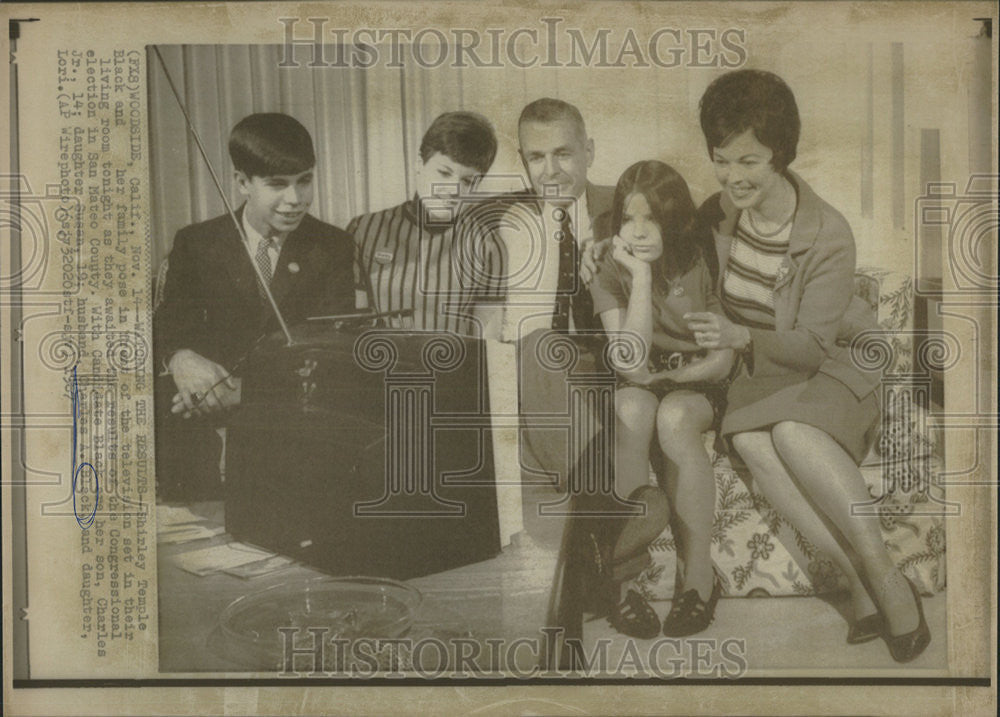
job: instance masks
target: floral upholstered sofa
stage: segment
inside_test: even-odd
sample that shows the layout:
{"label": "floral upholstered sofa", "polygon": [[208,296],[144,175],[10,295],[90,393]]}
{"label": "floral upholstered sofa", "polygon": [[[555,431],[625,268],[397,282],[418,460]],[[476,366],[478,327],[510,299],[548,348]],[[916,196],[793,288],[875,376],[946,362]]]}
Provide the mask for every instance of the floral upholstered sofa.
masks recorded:
{"label": "floral upholstered sofa", "polygon": [[[877,357],[867,357],[884,367],[882,424],[880,434],[861,468],[873,502],[854,508],[858,514],[877,516],[890,555],[924,595],[939,592],[945,588],[945,544],[944,515],[949,510],[937,477],[942,449],[928,424],[928,413],[916,398],[924,387],[919,374],[914,372],[913,324],[913,280],[899,273],[862,266],[856,273],[856,290],[877,312],[881,341],[875,342]],[[708,434],[705,443],[713,457],[716,498],[712,551],[715,570],[723,585],[723,594],[731,596],[774,596],[822,594],[846,586],[837,568],[780,516],[756,490],[746,469],[737,469],[726,455],[713,451],[714,435]],[[634,582],[650,601],[673,597],[676,561],[675,542],[668,528],[650,545],[652,564]]]}

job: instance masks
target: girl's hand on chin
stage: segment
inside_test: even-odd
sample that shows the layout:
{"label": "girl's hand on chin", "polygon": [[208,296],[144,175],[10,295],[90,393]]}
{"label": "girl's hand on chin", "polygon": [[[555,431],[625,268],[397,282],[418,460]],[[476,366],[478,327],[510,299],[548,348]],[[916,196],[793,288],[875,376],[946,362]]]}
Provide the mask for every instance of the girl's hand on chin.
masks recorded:
{"label": "girl's hand on chin", "polygon": [[637,257],[633,254],[627,241],[616,235],[612,240],[612,256],[616,261],[627,269],[634,277],[637,275],[650,274],[650,267],[649,263]]}

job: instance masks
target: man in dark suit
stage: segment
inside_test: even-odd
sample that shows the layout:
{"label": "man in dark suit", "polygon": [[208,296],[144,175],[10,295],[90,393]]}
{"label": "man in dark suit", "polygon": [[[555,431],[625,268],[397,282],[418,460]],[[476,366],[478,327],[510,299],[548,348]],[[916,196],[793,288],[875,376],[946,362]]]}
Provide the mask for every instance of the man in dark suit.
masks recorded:
{"label": "man in dark suit", "polygon": [[[567,420],[597,427],[601,418],[569,415],[567,384],[571,373],[545,366],[540,360],[539,342],[552,337],[552,330],[574,337],[582,353],[576,369],[595,364],[586,334],[599,330],[588,288],[579,275],[581,253],[601,232],[599,217],[610,211],[614,188],[592,184],[586,176],[595,156],[594,140],[588,136],[580,110],[565,101],[544,97],[525,106],[518,121],[519,154],[531,184],[531,202],[512,203],[499,230],[506,259],[507,298],[502,325],[503,339],[517,342],[519,412],[521,416],[520,449],[526,529],[549,542],[562,532],[561,520],[539,520],[538,503],[555,502],[565,486],[583,445],[569,446],[566,427],[551,427],[552,416],[567,415]],[[578,425],[573,432],[586,443],[589,438]]]}
{"label": "man in dark suit", "polygon": [[[514,331],[519,339],[539,328],[578,332],[600,328],[593,315],[589,292],[579,276],[579,257],[593,241],[600,223],[596,220],[611,209],[614,187],[596,185],[588,181],[587,174],[595,155],[594,140],[589,137],[580,111],[565,101],[542,97],[524,107],[518,121],[519,153],[531,184],[533,202],[516,205],[519,210],[536,214],[536,222],[509,221],[501,232],[508,258],[507,274],[509,296],[505,332],[509,338]],[[538,303],[540,299],[554,301],[551,316]],[[541,231],[532,236],[522,230],[526,226],[535,226]],[[524,311],[517,306],[524,303]]]}
{"label": "man in dark suit", "polygon": [[246,201],[235,213],[239,228],[228,214],[180,230],[173,241],[162,298],[154,315],[154,343],[158,363],[170,373],[157,385],[157,473],[163,497],[171,499],[213,498],[219,495],[219,440],[214,427],[221,424],[222,411],[240,403],[239,365],[258,339],[280,328],[261,282],[267,283],[286,323],[293,324],[313,315],[352,312],[354,305],[352,258],[354,245],[348,233],[306,214],[312,202],[315,155],[310,134],[297,120],[281,113],[253,114],[240,121],[230,133],[229,148],[237,188]]}

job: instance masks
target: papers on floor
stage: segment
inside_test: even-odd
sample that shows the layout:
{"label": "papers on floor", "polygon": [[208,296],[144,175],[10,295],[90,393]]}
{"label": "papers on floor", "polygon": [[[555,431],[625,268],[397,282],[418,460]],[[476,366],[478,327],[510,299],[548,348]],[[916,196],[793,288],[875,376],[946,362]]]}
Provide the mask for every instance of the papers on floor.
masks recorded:
{"label": "papers on floor", "polygon": [[235,542],[226,544],[214,546],[177,555],[171,558],[175,565],[188,572],[201,576],[272,558],[275,554],[240,543]]}
{"label": "papers on floor", "polygon": [[208,527],[200,525],[179,525],[164,529],[160,529],[157,534],[158,543],[165,544],[176,544],[209,538],[222,534],[224,530],[223,526]]}
{"label": "papers on floor", "polygon": [[[294,561],[290,558],[236,542],[232,542],[171,556],[171,560],[177,567],[199,576],[222,572],[241,578],[247,579],[275,572],[293,565]],[[157,538],[159,544],[179,544],[211,538],[224,534],[225,528],[218,525],[204,525],[209,520],[192,512],[187,506],[157,505]]]}
{"label": "papers on floor", "polygon": [[194,514],[187,506],[171,506],[162,504],[156,506],[156,522],[158,530],[161,531],[165,528],[186,524],[204,521],[204,517]]}
{"label": "papers on floor", "polygon": [[257,562],[247,564],[233,568],[227,569],[223,572],[227,574],[246,579],[268,574],[284,569],[294,564],[292,559],[284,556],[276,555],[276,556]]}
{"label": "papers on floor", "polygon": [[210,538],[224,533],[224,528],[216,525],[203,525],[209,522],[207,518],[194,513],[187,506],[179,506],[157,505],[157,541],[161,544],[177,544]]}

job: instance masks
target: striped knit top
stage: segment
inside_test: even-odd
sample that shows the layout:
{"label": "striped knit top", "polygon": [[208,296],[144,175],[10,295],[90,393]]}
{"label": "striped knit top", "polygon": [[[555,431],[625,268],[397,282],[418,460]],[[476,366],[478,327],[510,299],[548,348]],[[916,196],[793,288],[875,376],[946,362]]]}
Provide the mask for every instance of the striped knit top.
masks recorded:
{"label": "striped knit top", "polygon": [[361,296],[371,293],[378,313],[413,309],[413,317],[390,321],[393,327],[455,332],[464,335],[475,335],[472,313],[476,301],[496,300],[502,295],[501,270],[501,255],[497,241],[488,231],[472,231],[472,225],[460,218],[454,222],[440,223],[420,220],[420,203],[412,200],[395,207],[353,218],[348,227],[355,240],[355,271],[356,289]]}
{"label": "striped knit top", "polygon": [[735,322],[749,327],[773,329],[775,324],[773,292],[781,263],[787,253],[792,223],[788,224],[775,235],[765,236],[756,231],[752,225],[747,212],[742,212],[737,224],[722,282],[721,302],[728,317]]}

